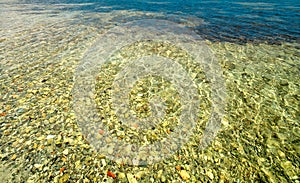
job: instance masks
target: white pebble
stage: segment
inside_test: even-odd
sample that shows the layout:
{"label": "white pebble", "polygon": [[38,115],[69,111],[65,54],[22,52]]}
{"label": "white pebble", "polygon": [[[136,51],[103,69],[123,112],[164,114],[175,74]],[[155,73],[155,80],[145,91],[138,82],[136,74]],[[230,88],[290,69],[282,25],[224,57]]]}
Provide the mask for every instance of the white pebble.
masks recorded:
{"label": "white pebble", "polygon": [[68,155],[68,149],[65,149],[63,152],[64,155]]}
{"label": "white pebble", "polygon": [[54,138],[56,136],[54,135],[49,135],[45,138],[48,139],[46,140]]}

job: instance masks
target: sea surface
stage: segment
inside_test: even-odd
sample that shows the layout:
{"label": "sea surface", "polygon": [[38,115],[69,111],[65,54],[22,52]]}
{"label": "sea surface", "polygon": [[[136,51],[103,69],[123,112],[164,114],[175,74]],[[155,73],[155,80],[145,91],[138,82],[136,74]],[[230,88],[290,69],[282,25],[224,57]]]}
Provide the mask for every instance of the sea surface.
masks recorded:
{"label": "sea surface", "polygon": [[[251,182],[300,182],[300,36],[300,0],[250,0],[246,1],[238,0],[168,0],[15,0],[0,0],[0,182],[86,182]],[[167,145],[158,147],[156,152],[139,151],[140,146],[154,144],[170,136],[188,140],[181,144],[172,141]],[[150,128],[142,128],[142,123],[135,123],[136,119],[151,117],[153,108],[166,111],[163,121],[147,124]],[[181,118],[182,106],[190,101],[201,109],[191,118]],[[129,103],[123,115],[133,114],[137,117],[127,123],[121,122],[123,111],[113,110],[125,102]],[[193,81],[188,85],[198,90],[173,86],[174,77],[180,81]],[[135,68],[161,70],[157,74],[144,76]],[[113,141],[113,137],[119,142],[129,142],[139,145],[126,149]],[[128,152],[139,152],[137,158],[118,159]],[[92,119],[97,119],[99,114],[104,126],[93,126]],[[162,155],[169,149],[170,156],[154,161],[156,156]],[[127,77],[137,83],[118,82]],[[205,61],[200,64],[194,59],[202,56]],[[197,119],[193,129],[188,119]],[[184,101],[179,99],[183,94],[188,94]],[[179,125],[182,135],[178,135],[176,129]],[[186,82],[176,82],[181,86],[186,86]],[[166,74],[167,80],[158,74]],[[165,106],[154,105],[160,102]],[[140,74],[137,80],[134,74]],[[95,145],[100,138],[100,145]],[[192,91],[198,91],[194,96]],[[195,102],[199,98],[199,105]]]}
{"label": "sea surface", "polygon": [[[38,0],[22,0],[11,3],[21,6],[23,13],[40,14],[50,14],[53,16],[62,12],[66,13],[79,12],[83,14],[88,13],[94,13],[111,12],[116,10],[137,11],[161,14],[166,17],[175,15],[184,16],[199,24],[195,29],[204,38],[216,41],[222,41],[241,42],[254,41],[259,42],[266,41],[272,43],[278,43],[283,41],[294,42],[299,42],[300,28],[300,2],[296,0],[276,1],[277,0],[259,1],[254,0],[246,1],[229,0],[213,1],[200,1],[196,0],[184,1],[185,0],[155,1],[138,0],[132,1],[122,0],[100,1],[93,0],[81,1],[62,1],[54,0],[50,1]],[[2,0],[2,12],[8,11],[5,7],[8,3]],[[6,21],[3,17],[1,21]],[[197,19],[203,19],[203,22]],[[121,19],[126,17],[120,17]]]}

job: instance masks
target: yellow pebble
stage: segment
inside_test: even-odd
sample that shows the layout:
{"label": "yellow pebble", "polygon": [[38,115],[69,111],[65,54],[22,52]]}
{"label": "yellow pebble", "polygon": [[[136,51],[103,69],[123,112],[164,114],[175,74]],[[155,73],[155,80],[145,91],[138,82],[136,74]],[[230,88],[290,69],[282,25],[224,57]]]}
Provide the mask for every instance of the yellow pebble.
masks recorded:
{"label": "yellow pebble", "polygon": [[184,180],[188,180],[190,177],[190,176],[186,170],[181,170],[179,173],[181,178]]}
{"label": "yellow pebble", "polygon": [[17,157],[17,155],[15,153],[11,158],[11,160],[15,160]]}

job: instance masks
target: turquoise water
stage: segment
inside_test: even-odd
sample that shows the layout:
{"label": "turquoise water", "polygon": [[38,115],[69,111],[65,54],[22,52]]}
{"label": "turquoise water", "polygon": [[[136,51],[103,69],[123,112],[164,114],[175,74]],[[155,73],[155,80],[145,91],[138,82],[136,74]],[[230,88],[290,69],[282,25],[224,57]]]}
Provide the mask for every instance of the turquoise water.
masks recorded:
{"label": "turquoise water", "polygon": [[[18,1],[22,4],[43,5],[73,5],[54,9],[56,10],[69,12],[76,11],[81,11],[85,13],[93,12],[91,13],[110,12],[116,10],[139,11],[157,13],[161,13],[165,16],[174,15],[187,16],[192,19],[196,17],[205,21],[195,28],[198,33],[204,38],[212,40],[238,42],[256,41],[257,42],[267,41],[271,43],[276,43],[284,41],[299,41],[300,37],[300,2],[296,0],[278,1],[274,0],[262,1],[253,0],[249,1],[227,0],[215,1],[203,1],[193,0],[189,1],[179,0],[159,1],[155,0],[151,1],[142,0],[134,1],[123,0],[101,1],[94,0],[78,1],[25,1]],[[33,8],[27,7],[35,14],[48,13],[48,9],[37,6]],[[117,17],[121,19],[126,17]],[[175,19],[173,21],[179,21]]]}

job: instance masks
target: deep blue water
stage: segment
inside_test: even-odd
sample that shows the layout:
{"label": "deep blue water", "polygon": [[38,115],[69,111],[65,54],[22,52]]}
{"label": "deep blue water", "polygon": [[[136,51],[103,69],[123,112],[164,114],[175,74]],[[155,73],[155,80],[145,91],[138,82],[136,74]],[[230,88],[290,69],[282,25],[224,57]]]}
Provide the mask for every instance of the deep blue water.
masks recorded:
{"label": "deep blue water", "polygon": [[[167,16],[171,14],[182,16],[195,16],[204,20],[204,23],[196,27],[195,31],[205,38],[214,41],[247,42],[252,41],[257,42],[266,41],[270,43],[289,42],[300,42],[300,0],[267,0],[263,1],[255,0],[216,0],[212,1],[190,0],[106,0],[49,0],[21,0],[20,3],[45,4],[85,4],[82,6],[74,6],[70,8],[62,8],[63,11],[75,11],[79,10],[89,12],[107,12],[115,10],[126,10],[162,13]],[[34,10],[40,11],[38,8]]]}

